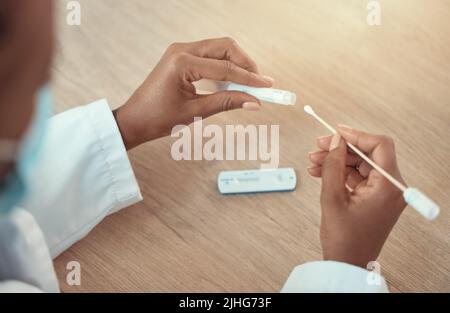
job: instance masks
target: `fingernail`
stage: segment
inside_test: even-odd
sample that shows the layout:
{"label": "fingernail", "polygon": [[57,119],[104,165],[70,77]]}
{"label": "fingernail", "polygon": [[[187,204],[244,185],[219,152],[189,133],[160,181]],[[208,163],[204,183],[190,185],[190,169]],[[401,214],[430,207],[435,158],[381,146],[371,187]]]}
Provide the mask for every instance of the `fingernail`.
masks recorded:
{"label": "fingernail", "polygon": [[329,140],[330,136],[331,135],[326,135],[328,136],[323,136],[319,137],[316,139],[319,143],[324,144]]}
{"label": "fingernail", "polygon": [[274,78],[270,77],[271,76],[260,75],[260,76],[263,80],[267,82],[272,83],[275,81]]}
{"label": "fingernail", "polygon": [[243,109],[251,111],[259,111],[260,109],[260,105],[258,103],[254,102],[245,102],[243,105]]}
{"label": "fingernail", "polygon": [[354,140],[357,132],[352,127],[342,124],[338,124],[338,132],[344,136],[346,140]]}
{"label": "fingernail", "polygon": [[307,172],[309,176],[314,177],[312,174],[312,171],[317,168],[319,167],[317,166],[312,166],[307,168]]}
{"label": "fingernail", "polygon": [[332,140],[330,144],[329,151],[335,150],[339,145],[341,137],[339,134],[335,134],[332,139]]}
{"label": "fingernail", "polygon": [[338,128],[344,130],[353,130],[353,128],[344,124],[338,124]]}

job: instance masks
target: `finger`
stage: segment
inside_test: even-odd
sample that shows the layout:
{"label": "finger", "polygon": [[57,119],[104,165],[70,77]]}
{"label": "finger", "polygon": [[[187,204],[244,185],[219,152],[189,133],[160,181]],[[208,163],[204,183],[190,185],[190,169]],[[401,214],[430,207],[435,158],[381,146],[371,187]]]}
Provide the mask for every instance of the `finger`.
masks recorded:
{"label": "finger", "polygon": [[228,60],[232,62],[242,68],[254,73],[259,73],[256,63],[251,59],[248,55],[239,45],[234,39],[227,37],[223,38],[203,40],[191,43],[189,47],[191,53],[199,57],[205,58],[209,58],[221,60]]}
{"label": "finger", "polygon": [[350,188],[354,189],[361,183],[366,179],[362,176],[360,174],[356,169],[349,167],[347,167],[347,178],[346,183]]}
{"label": "finger", "polygon": [[189,104],[195,112],[193,113],[197,116],[207,117],[220,112],[232,110],[240,108],[245,107],[250,110],[258,110],[260,106],[259,100],[247,94],[239,92],[233,91],[224,91],[208,95],[200,95],[194,100],[190,100],[194,103]]}
{"label": "finger", "polygon": [[[349,166],[346,166],[345,173],[345,174],[347,178],[347,184],[349,175],[355,176],[356,177],[352,177],[352,180],[362,181],[366,179],[365,178],[361,176],[357,170],[353,167]],[[320,166],[314,164],[306,169],[311,176],[316,177],[322,177],[322,166]],[[357,173],[359,177],[356,176]]]}
{"label": "finger", "polygon": [[[372,170],[371,166],[359,156],[355,154],[348,153],[346,160],[346,165],[352,167],[356,168],[356,169],[363,178],[367,178]],[[312,163],[317,166],[322,166],[329,152],[328,151],[321,150],[309,153],[309,158]],[[329,144],[327,148],[329,148]]]}
{"label": "finger", "polygon": [[373,166],[369,165],[366,161],[362,162],[361,162],[357,169],[360,175],[364,177],[368,177],[373,168],[371,167]]}
{"label": "finger", "polygon": [[345,140],[359,148],[362,151],[369,154],[378,146],[386,141],[387,137],[383,136],[370,134],[362,131],[357,130],[345,125],[340,124],[338,127],[338,132],[342,135]]}
{"label": "finger", "polygon": [[322,208],[327,209],[327,208],[331,209],[341,207],[343,207],[347,200],[348,194],[347,190],[345,186],[346,182],[346,166],[345,162],[347,154],[347,149],[344,141],[338,133],[333,138],[330,145],[330,151],[327,156],[321,170],[322,178],[322,185],[321,198]]}
{"label": "finger", "polygon": [[[311,162],[317,165],[321,165],[324,163],[325,159],[329,152],[327,151],[322,150],[318,151],[315,151],[308,154]],[[347,166],[351,166],[358,167],[361,163],[363,160],[358,156],[354,154],[348,154],[346,160],[346,164]]]}
{"label": "finger", "polygon": [[393,141],[391,138],[385,136],[369,134],[358,130],[356,130],[344,125],[338,125],[338,131],[346,141],[354,145],[371,158],[378,164],[386,170],[393,170],[397,168],[396,163],[395,149]]}
{"label": "finger", "polygon": [[[327,151],[329,150],[329,146],[333,137],[333,135],[327,135],[323,136],[316,138],[316,144],[319,149]],[[348,148],[347,150],[348,154],[356,154],[352,149]]]}
{"label": "finger", "polygon": [[220,81],[228,81],[240,84],[257,87],[271,87],[272,82],[265,77],[258,74],[256,74],[238,66],[229,60],[219,60],[190,56],[188,61],[187,72],[191,82],[205,78]]}
{"label": "finger", "polygon": [[329,150],[329,146],[333,137],[333,135],[325,135],[327,136],[323,136],[316,138],[316,144],[318,148],[322,150],[327,151]]}
{"label": "finger", "polygon": [[321,177],[321,170],[322,168],[323,167],[314,165],[308,168],[307,169],[308,173],[313,177]]}

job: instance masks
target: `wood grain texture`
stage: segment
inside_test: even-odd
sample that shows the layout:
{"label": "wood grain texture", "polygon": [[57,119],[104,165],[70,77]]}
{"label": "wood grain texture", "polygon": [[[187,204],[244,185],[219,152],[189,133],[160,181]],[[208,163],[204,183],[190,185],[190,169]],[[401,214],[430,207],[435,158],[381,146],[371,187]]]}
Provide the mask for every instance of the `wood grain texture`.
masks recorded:
{"label": "wood grain texture", "polygon": [[[300,184],[295,192],[287,193],[224,197],[217,192],[216,177],[221,170],[257,168],[259,161],[173,161],[170,155],[171,138],[164,138],[144,145],[130,152],[130,157],[145,200],[107,218],[86,237],[56,259],[55,264],[63,291],[176,291],[277,292],[295,265],[322,258],[319,237],[320,208],[319,203],[320,182],[307,176],[305,169],[308,165],[307,152],[314,149],[314,137],[327,134],[323,127],[302,112],[303,104],[310,104],[331,124],[343,123],[374,133],[388,134],[395,139],[400,167],[407,182],[423,190],[443,207],[439,220],[427,222],[410,208],[404,212],[386,244],[379,260],[392,292],[450,291],[450,214],[448,210],[450,178],[450,1],[406,0],[382,1],[382,25],[375,28],[366,24],[366,0],[295,0],[290,1],[224,0],[159,1],[155,0],[98,0],[82,2],[82,26],[67,26],[65,7],[60,3],[56,12],[58,38],[56,59],[53,70],[53,88],[56,95],[58,112],[105,97],[113,108],[121,105],[152,69],[168,45],[176,41],[192,41],[211,37],[232,36],[256,60],[262,73],[276,78],[276,87],[294,91],[299,97],[298,105],[294,108],[267,105],[261,112],[236,111],[221,114],[206,121],[220,125],[233,124],[280,125],[280,166],[297,168]],[[67,261],[78,260],[82,267],[82,284],[78,287],[68,286],[65,281]]]}

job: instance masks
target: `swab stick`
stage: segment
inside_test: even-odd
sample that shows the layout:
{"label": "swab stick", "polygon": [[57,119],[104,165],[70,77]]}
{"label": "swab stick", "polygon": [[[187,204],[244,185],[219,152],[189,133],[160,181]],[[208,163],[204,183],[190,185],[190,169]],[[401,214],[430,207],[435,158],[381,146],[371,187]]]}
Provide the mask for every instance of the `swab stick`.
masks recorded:
{"label": "swab stick", "polygon": [[[440,210],[439,206],[435,203],[418,189],[408,187],[404,185],[387,172],[380,166],[377,164],[351,143],[347,142],[345,143],[357,154],[393,184],[403,192],[403,196],[406,202],[417,211],[427,219],[432,220],[436,218],[439,214]],[[319,116],[315,113],[311,106],[307,105],[304,107],[304,111],[308,114],[312,116],[316,119],[334,134],[337,134],[337,131]]]}

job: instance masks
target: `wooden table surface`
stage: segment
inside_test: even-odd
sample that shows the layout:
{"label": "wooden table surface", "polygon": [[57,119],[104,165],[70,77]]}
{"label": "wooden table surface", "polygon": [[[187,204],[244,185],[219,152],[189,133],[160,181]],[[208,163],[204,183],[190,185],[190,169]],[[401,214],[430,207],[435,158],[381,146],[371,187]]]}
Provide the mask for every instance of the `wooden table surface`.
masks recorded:
{"label": "wooden table surface", "polygon": [[[105,97],[113,108],[122,104],[152,69],[170,43],[226,36],[234,37],[259,65],[261,72],[276,79],[275,87],[295,91],[300,99],[295,107],[265,105],[261,112],[233,111],[210,118],[207,122],[221,125],[234,124],[280,125],[280,167],[295,167],[300,182],[295,192],[223,197],[217,192],[216,177],[221,170],[258,168],[260,161],[173,161],[169,150],[175,139],[169,137],[146,144],[131,151],[129,155],[144,197],[143,201],[107,218],[86,237],[56,259],[55,264],[63,292],[113,291],[278,292],[295,265],[322,258],[319,237],[320,208],[319,203],[320,181],[310,178],[305,170],[308,165],[307,152],[314,149],[314,138],[327,133],[323,127],[303,113],[303,104],[311,104],[331,124],[344,123],[370,132],[390,135],[395,139],[399,165],[407,182],[429,194],[442,208],[441,217],[430,223],[409,208],[405,211],[389,238],[379,259],[382,272],[393,292],[450,291],[450,214],[448,210],[450,195],[450,1],[409,0],[381,1],[381,26],[367,26],[366,0],[309,0],[275,1],[241,0],[164,0],[99,0],[81,2],[82,26],[67,26],[66,21],[67,8],[60,4],[56,10],[57,50],[53,71],[53,88],[56,96],[58,112]],[[82,286],[73,287],[66,284],[66,263],[73,260],[81,262]]]}

